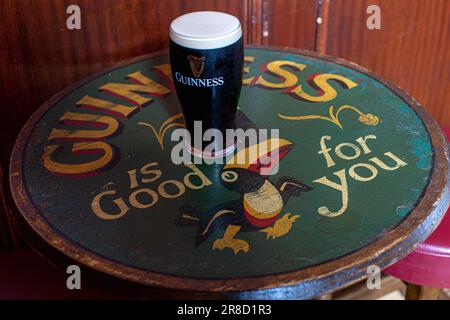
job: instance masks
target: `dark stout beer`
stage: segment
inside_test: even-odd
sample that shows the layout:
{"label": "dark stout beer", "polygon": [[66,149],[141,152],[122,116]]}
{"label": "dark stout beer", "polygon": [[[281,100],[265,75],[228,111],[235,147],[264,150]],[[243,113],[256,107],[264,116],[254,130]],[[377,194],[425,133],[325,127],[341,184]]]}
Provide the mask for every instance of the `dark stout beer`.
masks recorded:
{"label": "dark stout beer", "polygon": [[[236,123],[235,117],[242,83],[243,67],[243,41],[241,25],[237,18],[228,14],[217,12],[206,11],[192,13],[181,16],[173,21],[170,28],[170,60],[173,79],[184,116],[186,128],[194,137],[194,121],[201,121],[203,132],[209,129],[219,129],[225,138],[225,129],[235,129]],[[232,151],[233,145],[226,145],[224,140],[222,150],[215,150],[216,156]],[[209,143],[202,144],[202,148]]]}

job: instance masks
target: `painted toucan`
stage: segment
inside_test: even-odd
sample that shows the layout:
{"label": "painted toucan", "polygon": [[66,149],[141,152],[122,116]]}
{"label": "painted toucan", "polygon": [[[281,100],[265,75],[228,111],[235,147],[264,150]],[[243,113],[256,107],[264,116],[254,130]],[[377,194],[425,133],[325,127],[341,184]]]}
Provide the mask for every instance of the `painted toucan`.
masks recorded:
{"label": "painted toucan", "polygon": [[[248,252],[250,247],[246,241],[233,237],[240,231],[254,231],[258,230],[267,233],[267,237],[275,238],[286,234],[291,228],[292,224],[299,216],[288,213],[280,217],[283,208],[291,196],[299,196],[301,192],[309,191],[313,189],[291,177],[282,177],[275,184],[269,180],[270,170],[295,146],[289,140],[278,138],[272,138],[240,150],[225,164],[220,173],[221,183],[230,190],[240,194],[240,199],[223,203],[205,212],[201,212],[190,206],[183,206],[180,210],[181,216],[175,223],[184,225],[189,224],[198,224],[196,240],[196,247],[211,235],[220,233],[223,237],[214,241],[213,248],[222,250],[227,247],[232,249],[235,254],[240,251]],[[261,150],[264,143],[266,154],[258,154],[257,150]],[[238,162],[239,159],[247,159],[243,162]]]}

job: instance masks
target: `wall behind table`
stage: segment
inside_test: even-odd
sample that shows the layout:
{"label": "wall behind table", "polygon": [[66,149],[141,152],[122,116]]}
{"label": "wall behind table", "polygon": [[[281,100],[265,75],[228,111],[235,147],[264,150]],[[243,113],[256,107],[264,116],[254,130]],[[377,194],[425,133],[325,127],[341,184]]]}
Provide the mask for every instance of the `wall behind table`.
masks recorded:
{"label": "wall behind table", "polygon": [[[444,0],[225,0],[28,0],[0,0],[0,128],[1,132],[0,151],[3,176],[7,175],[7,153],[19,130],[35,109],[52,95],[72,83],[121,60],[167,48],[168,42],[168,27],[171,20],[182,13],[199,10],[216,10],[228,12],[239,17],[245,29],[246,43],[293,47],[316,51],[344,58],[362,65],[403,88],[421,102],[442,125],[450,126],[449,90],[450,86],[450,1]],[[66,8],[71,4],[78,4],[82,11],[82,29],[69,31],[66,27]],[[382,16],[381,30],[370,30],[366,29],[367,7],[371,4],[380,5]],[[12,246],[16,237],[4,237],[11,232],[0,200],[0,249]],[[321,25],[315,22],[321,17]]]}

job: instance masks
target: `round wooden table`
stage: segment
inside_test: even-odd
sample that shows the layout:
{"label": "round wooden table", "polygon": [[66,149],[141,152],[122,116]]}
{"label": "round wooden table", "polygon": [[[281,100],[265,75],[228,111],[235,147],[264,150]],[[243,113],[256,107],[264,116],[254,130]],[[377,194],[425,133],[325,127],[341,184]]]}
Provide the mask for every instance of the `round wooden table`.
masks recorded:
{"label": "round wooden table", "polygon": [[[448,152],[446,140],[436,123],[415,100],[399,89],[360,67],[343,60],[298,50],[263,47],[247,47],[245,55],[244,83],[237,116],[240,128],[279,129],[279,140],[286,149],[279,161],[279,171],[274,175],[258,172],[252,162],[237,166],[226,158],[223,164],[198,163],[175,165],[171,160],[171,152],[177,141],[171,141],[171,133],[184,125],[171,77],[167,53],[160,53],[133,59],[83,80],[53,97],[36,111],[20,133],[11,155],[10,174],[11,191],[17,208],[16,221],[30,244],[61,265],[75,263],[105,279],[143,288],[192,297],[224,296],[234,298],[311,298],[346,286],[390,265],[406,255],[431,234],[449,205]],[[252,191],[248,187],[254,179],[264,182],[272,192]],[[269,220],[261,218],[269,209],[278,210]],[[261,175],[249,180],[248,171]]]}

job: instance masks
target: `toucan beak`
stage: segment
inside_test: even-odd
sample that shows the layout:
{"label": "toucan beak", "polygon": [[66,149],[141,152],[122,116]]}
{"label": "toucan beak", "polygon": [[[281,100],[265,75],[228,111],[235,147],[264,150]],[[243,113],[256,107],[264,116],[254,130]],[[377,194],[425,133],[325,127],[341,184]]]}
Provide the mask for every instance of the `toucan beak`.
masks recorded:
{"label": "toucan beak", "polygon": [[264,175],[268,175],[272,168],[276,167],[284,156],[294,147],[293,143],[285,139],[277,138],[271,138],[259,143],[260,144],[253,145],[240,150],[227,162],[223,169],[227,169],[240,168],[255,172]]}

